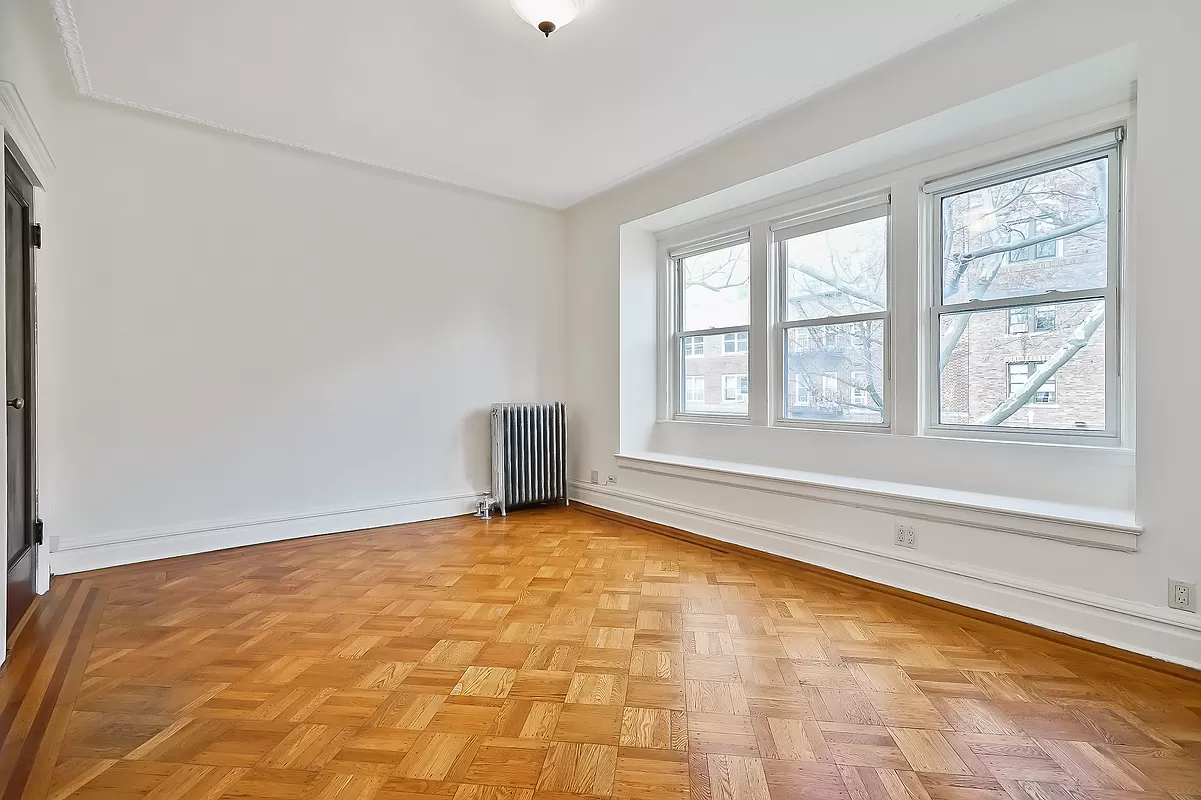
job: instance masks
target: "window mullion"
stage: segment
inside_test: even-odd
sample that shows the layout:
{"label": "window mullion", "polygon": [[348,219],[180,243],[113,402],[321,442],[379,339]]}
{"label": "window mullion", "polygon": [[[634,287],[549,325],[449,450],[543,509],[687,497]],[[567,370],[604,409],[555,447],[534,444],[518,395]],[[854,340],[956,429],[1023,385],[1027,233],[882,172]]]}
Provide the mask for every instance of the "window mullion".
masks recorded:
{"label": "window mullion", "polygon": [[752,226],[750,232],[750,291],[751,305],[748,365],[749,387],[749,415],[753,425],[767,425],[770,418],[775,379],[771,365],[771,344],[770,340],[772,292],[770,285],[770,226],[764,222]]}

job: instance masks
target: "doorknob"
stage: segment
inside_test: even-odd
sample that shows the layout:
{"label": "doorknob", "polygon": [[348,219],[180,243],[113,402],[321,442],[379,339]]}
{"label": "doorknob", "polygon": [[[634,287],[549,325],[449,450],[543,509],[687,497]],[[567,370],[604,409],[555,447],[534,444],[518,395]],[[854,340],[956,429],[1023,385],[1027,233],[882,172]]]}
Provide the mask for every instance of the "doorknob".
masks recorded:
{"label": "doorknob", "polygon": [[7,405],[15,409],[19,410],[24,407],[25,403],[24,399],[20,397],[17,397],[7,401]]}

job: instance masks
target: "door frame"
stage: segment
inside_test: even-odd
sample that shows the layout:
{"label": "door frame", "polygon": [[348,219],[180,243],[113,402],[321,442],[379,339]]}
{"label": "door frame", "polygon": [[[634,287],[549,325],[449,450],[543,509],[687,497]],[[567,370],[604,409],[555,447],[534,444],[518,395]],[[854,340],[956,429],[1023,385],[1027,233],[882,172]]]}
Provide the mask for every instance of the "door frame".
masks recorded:
{"label": "door frame", "polygon": [[[15,84],[0,79],[0,141],[14,156],[31,183],[33,196],[30,211],[30,223],[47,226],[47,186],[55,164]],[[34,397],[41,398],[38,368],[38,273],[45,263],[44,250],[38,250],[33,257],[30,270],[31,314],[31,387]],[[50,556],[49,537],[44,537],[43,543],[34,546],[35,572],[35,592],[40,595],[48,592],[50,583]],[[41,466],[38,456],[38,443],[41,439],[41,415],[35,414],[31,432],[33,447],[31,470],[33,485],[34,519],[38,513]],[[0,664],[4,660],[7,650],[4,627],[0,624]],[[0,480],[7,482],[7,463],[0,463]],[[3,286],[0,282],[0,324],[4,315]],[[0,616],[7,614],[6,599],[0,592]],[[4,428],[0,427],[0,444],[6,445]],[[0,253],[3,249],[4,232],[0,228]]]}

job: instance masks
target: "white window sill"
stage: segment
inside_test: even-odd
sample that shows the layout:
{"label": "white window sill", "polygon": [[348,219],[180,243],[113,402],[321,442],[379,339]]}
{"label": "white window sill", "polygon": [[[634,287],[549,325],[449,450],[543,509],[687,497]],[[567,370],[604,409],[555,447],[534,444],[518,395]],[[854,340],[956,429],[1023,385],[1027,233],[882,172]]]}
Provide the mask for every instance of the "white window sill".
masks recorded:
{"label": "white window sill", "polygon": [[1138,538],[1143,530],[1132,511],[1073,505],[899,483],[872,480],[657,453],[615,454],[619,468],[794,496],[906,517],[1036,537],[1085,546],[1129,552],[1138,551]]}

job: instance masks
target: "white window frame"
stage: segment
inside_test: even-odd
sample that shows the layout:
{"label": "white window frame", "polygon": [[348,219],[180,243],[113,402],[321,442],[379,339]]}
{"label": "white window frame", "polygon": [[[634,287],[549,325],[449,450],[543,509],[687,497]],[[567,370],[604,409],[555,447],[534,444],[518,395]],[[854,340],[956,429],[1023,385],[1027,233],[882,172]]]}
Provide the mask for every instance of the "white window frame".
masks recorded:
{"label": "white window frame", "polygon": [[[928,286],[928,309],[922,329],[927,358],[923,386],[925,418],[922,433],[951,437],[1114,445],[1121,443],[1122,416],[1120,281],[1123,245],[1123,192],[1126,179],[1123,149],[1124,128],[1119,128],[1030,153],[1024,156],[962,172],[924,184],[931,226],[925,269]],[[1007,309],[1022,306],[1029,308],[1027,330],[1037,307],[1084,301],[1105,302],[1105,429],[1096,431],[1010,426],[955,425],[940,423],[940,318],[946,314]],[[942,204],[945,197],[1102,158],[1108,158],[1109,217],[1107,223],[1107,279],[1105,288],[1070,291],[1055,291],[1023,296],[942,304]]]}
{"label": "white window frame", "polygon": [[[671,249],[666,253],[670,277],[667,301],[670,305],[671,331],[670,335],[671,351],[669,358],[672,376],[668,388],[672,418],[740,424],[749,424],[751,420],[750,407],[754,383],[753,379],[751,332],[754,315],[755,292],[751,291],[748,298],[749,314],[748,324],[706,329],[684,330],[684,277],[681,262],[687,258],[744,244],[752,244],[749,228],[709,237]],[[685,395],[683,341],[690,337],[723,336],[723,356],[725,333],[747,333],[748,345],[748,413],[695,412],[686,410]],[[722,403],[726,403],[722,384]]]}
{"label": "white window frame", "polygon": [[[1058,328],[1058,321],[1056,311],[1054,305],[1034,306],[1033,313],[1028,318],[1028,323],[1029,333],[1035,334],[1052,332]],[[1038,325],[1040,313],[1044,313],[1049,311],[1052,324],[1050,328],[1040,329]]]}
{"label": "white window frame", "polygon": [[[703,404],[705,400],[706,381],[704,375],[684,375],[685,392],[684,399],[685,404],[690,403],[698,403]],[[700,395],[699,399],[695,399],[691,393],[693,388],[699,381]]]}
{"label": "white window frame", "polygon": [[[1008,309],[1007,320],[1007,331],[1009,336],[1020,336],[1030,334],[1030,306],[1023,306],[1019,308],[1012,308]],[[1024,315],[1021,322],[1022,326],[1020,330],[1015,330],[1014,323],[1014,313],[1020,310]]]}
{"label": "white window frame", "polygon": [[[884,402],[880,422],[796,419],[787,417],[787,402],[775,404],[773,424],[780,427],[810,428],[875,432],[891,431],[893,405],[891,328],[893,300],[893,231],[891,193],[882,191],[822,206],[771,224],[774,280],[776,300],[773,318],[775,322],[773,335],[779,379],[773,384],[773,397],[787,398],[787,356],[790,331],[807,327],[824,328],[823,341],[828,348],[831,326],[879,320],[882,328],[882,382],[879,393]],[[792,239],[879,218],[886,220],[885,309],[880,311],[788,321],[787,297],[786,241]],[[832,331],[837,337],[841,331]]]}
{"label": "white window frame", "polygon": [[[696,358],[704,356],[704,338],[700,336],[687,336],[682,338],[685,358]],[[700,345],[700,352],[688,352],[688,348],[691,343],[691,340],[696,340]]]}

